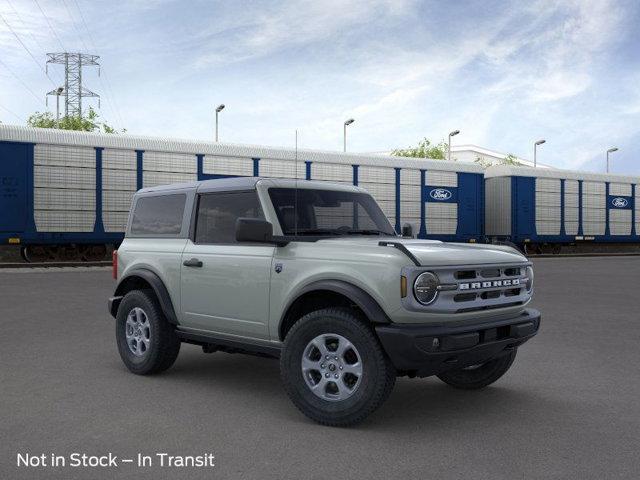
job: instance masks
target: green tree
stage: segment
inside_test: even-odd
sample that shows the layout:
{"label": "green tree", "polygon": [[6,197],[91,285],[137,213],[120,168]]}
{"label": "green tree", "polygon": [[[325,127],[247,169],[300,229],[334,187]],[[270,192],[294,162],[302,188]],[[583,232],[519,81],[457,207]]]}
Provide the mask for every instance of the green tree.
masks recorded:
{"label": "green tree", "polygon": [[427,138],[422,139],[416,147],[410,147],[406,149],[396,149],[391,152],[392,155],[398,156],[418,158],[426,158],[443,160],[447,159],[448,145],[443,141],[434,146]]}
{"label": "green tree", "polygon": [[517,157],[513,154],[510,153],[503,158],[499,160],[495,163],[482,157],[478,156],[475,160],[475,162],[485,169],[494,165],[522,166],[523,164],[517,160]]}
{"label": "green tree", "polygon": [[[105,122],[100,120],[99,115],[94,109],[90,107],[87,113],[81,117],[71,116],[63,116],[58,122],[51,112],[36,112],[28,118],[27,123],[30,126],[40,128],[48,128],[68,130],[86,131],[90,132],[119,133],[116,129],[110,126]],[[122,129],[122,133],[126,133],[126,129]]]}

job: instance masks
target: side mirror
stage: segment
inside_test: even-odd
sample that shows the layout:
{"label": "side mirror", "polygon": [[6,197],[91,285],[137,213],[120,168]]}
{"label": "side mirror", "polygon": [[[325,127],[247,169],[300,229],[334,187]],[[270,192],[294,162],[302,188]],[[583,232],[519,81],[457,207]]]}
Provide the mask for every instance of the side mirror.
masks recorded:
{"label": "side mirror", "polygon": [[405,223],[402,227],[401,235],[404,237],[413,238],[413,230],[411,224],[407,223]]}
{"label": "side mirror", "polygon": [[272,224],[263,219],[249,218],[238,218],[236,221],[236,241],[241,242],[268,243],[273,243],[273,228]]}

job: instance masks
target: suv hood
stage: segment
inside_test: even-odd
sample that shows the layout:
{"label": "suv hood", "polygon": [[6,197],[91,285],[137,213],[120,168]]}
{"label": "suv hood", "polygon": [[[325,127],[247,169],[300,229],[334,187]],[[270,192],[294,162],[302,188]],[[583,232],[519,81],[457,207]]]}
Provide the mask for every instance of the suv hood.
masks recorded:
{"label": "suv hood", "polygon": [[519,263],[527,261],[526,257],[513,247],[501,245],[456,243],[448,243],[432,240],[421,240],[392,237],[358,237],[344,238],[340,237],[329,240],[322,240],[322,242],[331,242],[335,244],[343,244],[351,246],[358,246],[376,248],[392,248],[378,246],[379,242],[384,241],[402,244],[417,258],[421,265],[426,266],[464,265],[488,264]]}

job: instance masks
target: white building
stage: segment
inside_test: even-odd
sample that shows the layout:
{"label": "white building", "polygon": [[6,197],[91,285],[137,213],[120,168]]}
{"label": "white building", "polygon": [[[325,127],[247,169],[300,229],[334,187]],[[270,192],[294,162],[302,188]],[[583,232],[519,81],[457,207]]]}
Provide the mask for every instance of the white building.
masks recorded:
{"label": "white building", "polygon": [[[509,154],[499,152],[475,145],[469,144],[465,145],[452,145],[451,150],[451,156],[453,160],[464,162],[472,163],[479,159],[484,163],[500,164],[500,161],[505,159]],[[533,161],[517,157],[517,161],[524,166],[533,167]],[[537,162],[537,167],[542,168],[554,168],[547,165]]]}
{"label": "white building", "polygon": [[[480,165],[500,165],[500,162],[506,158],[509,154],[470,144],[464,145],[452,145],[451,150],[451,157],[452,161],[457,161],[467,163],[475,163],[480,158]],[[516,160],[524,166],[533,167],[533,161],[517,157]],[[384,152],[371,152],[372,154],[381,155],[392,155],[389,150]],[[555,168],[538,162],[537,162],[537,168]]]}

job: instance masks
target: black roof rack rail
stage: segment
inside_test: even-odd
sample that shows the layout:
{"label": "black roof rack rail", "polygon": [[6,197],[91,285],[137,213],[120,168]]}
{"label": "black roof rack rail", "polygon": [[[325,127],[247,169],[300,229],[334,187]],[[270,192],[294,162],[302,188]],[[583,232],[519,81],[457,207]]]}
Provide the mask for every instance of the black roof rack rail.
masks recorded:
{"label": "black roof rack rail", "polygon": [[421,266],[419,260],[408,250],[404,244],[400,242],[388,241],[381,241],[377,244],[380,246],[387,247],[393,247],[401,251],[417,266]]}

